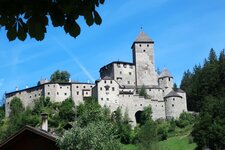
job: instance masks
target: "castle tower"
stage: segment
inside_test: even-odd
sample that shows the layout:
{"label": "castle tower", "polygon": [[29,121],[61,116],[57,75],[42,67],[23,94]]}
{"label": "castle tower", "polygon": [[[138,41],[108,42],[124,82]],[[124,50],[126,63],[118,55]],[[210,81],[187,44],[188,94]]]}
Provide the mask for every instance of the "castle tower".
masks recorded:
{"label": "castle tower", "polygon": [[142,31],[134,42],[132,46],[133,54],[133,63],[135,64],[136,70],[135,68],[136,73],[136,77],[135,82],[137,87],[140,87],[144,85],[147,86],[158,85],[157,76],[157,74],[155,70],[154,61],[154,41],[151,39]]}
{"label": "castle tower", "polygon": [[158,79],[159,85],[160,87],[166,91],[168,91],[164,94],[167,94],[170,90],[171,92],[172,87],[173,89],[173,85],[174,81],[173,83],[173,78],[169,72],[166,68],[164,68],[161,73]]}

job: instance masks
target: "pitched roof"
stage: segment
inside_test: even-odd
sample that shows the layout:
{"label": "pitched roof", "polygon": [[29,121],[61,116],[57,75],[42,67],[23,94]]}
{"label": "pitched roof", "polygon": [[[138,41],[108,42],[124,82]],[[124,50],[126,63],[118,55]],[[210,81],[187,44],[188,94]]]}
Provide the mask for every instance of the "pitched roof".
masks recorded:
{"label": "pitched roof", "polygon": [[182,89],[178,88],[176,92],[181,93],[185,93]]}
{"label": "pitched roof", "polygon": [[15,141],[17,137],[18,138],[20,136],[22,137],[26,132],[30,132],[36,135],[38,135],[47,139],[53,142],[56,142],[56,139],[57,137],[43,130],[36,128],[35,128],[31,126],[27,125],[25,126],[19,130],[19,131],[12,135],[4,141],[1,143],[0,144],[0,149],[5,148],[3,147],[7,147],[7,143],[8,144],[11,142]]}
{"label": "pitched roof", "polygon": [[149,42],[153,43],[155,42],[144,33],[146,32],[141,31],[141,33],[140,33],[135,41],[136,42]]}
{"label": "pitched roof", "polygon": [[173,97],[178,97],[182,98],[182,96],[181,96],[178,94],[176,94],[178,93],[173,90],[170,90],[172,91],[168,93],[164,98]]}
{"label": "pitched roof", "polygon": [[168,70],[165,68],[164,68],[160,74],[159,78],[170,77],[172,77]]}

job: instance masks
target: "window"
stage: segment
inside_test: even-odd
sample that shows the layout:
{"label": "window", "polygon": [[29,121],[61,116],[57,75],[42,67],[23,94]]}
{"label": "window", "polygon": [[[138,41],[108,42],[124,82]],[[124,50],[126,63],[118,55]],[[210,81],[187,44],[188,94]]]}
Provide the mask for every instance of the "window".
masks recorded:
{"label": "window", "polygon": [[31,96],[30,97],[31,99]]}
{"label": "window", "polygon": [[50,86],[49,84],[48,87]]}
{"label": "window", "polygon": [[128,84],[130,84],[130,81],[127,81]]}
{"label": "window", "polygon": [[174,107],[174,104],[172,104],[172,107]]}
{"label": "window", "polygon": [[175,98],[173,98],[173,101],[175,101]]}
{"label": "window", "polygon": [[79,95],[79,91],[77,91],[77,95]]}
{"label": "window", "polygon": [[139,47],[141,47],[141,44],[139,44]]}
{"label": "window", "polygon": [[162,106],[163,108],[163,105]]}
{"label": "window", "polygon": [[50,92],[46,93],[49,95],[50,95]]}
{"label": "window", "polygon": [[100,99],[103,101],[103,98]]}
{"label": "window", "polygon": [[151,89],[148,90],[151,91]]}
{"label": "window", "polygon": [[170,77],[169,80],[170,82]]}
{"label": "window", "polygon": [[88,95],[88,92],[86,92],[86,95]]}
{"label": "window", "polygon": [[110,82],[112,85],[112,80]]}
{"label": "window", "polygon": [[139,105],[142,106],[142,104]]}
{"label": "window", "polygon": [[59,92],[57,92],[57,95],[59,95]]}
{"label": "window", "polygon": [[100,90],[102,90],[102,87],[100,87]]}
{"label": "window", "polygon": [[77,85],[76,88],[79,88]]}
{"label": "window", "polygon": [[149,44],[147,44],[147,47],[149,47]]}
{"label": "window", "polygon": [[133,69],[133,66],[130,66],[130,69]]}
{"label": "window", "polygon": [[143,50],[144,53],[146,50]]}
{"label": "window", "polygon": [[83,88],[86,88],[84,85]]}
{"label": "window", "polygon": [[93,87],[91,86],[90,86],[91,88]]}
{"label": "window", "polygon": [[62,89],[61,85],[60,88],[61,89]]}
{"label": "window", "polygon": [[69,89],[69,87],[66,88]]}
{"label": "window", "polygon": [[109,98],[107,98],[107,101],[109,101]]}
{"label": "window", "polygon": [[116,88],[112,87],[112,91],[115,91],[115,89]]}
{"label": "window", "polygon": [[67,93],[64,93],[64,95],[67,95]]}
{"label": "window", "polygon": [[55,87],[55,85],[52,86]]}
{"label": "window", "polygon": [[132,75],[131,71],[130,73],[129,71],[129,75]]}
{"label": "window", "polygon": [[122,71],[120,71],[120,74],[122,74]]}
{"label": "window", "polygon": [[106,80],[103,82],[106,83]]}
{"label": "window", "polygon": [[37,96],[35,93],[35,98]]}

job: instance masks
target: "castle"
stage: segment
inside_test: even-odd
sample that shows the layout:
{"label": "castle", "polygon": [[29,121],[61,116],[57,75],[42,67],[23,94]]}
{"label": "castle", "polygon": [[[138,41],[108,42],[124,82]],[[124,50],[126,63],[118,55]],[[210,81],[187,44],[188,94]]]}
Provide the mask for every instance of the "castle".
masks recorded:
{"label": "castle", "polygon": [[[141,32],[131,46],[133,57],[133,62],[114,61],[100,68],[100,79],[96,80],[95,84],[74,82],[64,83],[53,83],[46,81],[48,80],[39,81],[38,85],[33,87],[8,93],[6,93],[6,103],[5,107],[6,111],[6,116],[8,116],[10,112],[10,102],[14,96],[20,97],[25,106],[32,105],[34,99],[36,99],[41,96],[47,96],[56,101],[62,101],[71,96],[76,105],[83,102],[83,98],[92,96],[96,98],[102,107],[108,107],[113,113],[119,106],[123,113],[127,113],[130,119],[130,123],[134,125],[140,121],[138,119],[145,106],[151,106],[152,110],[152,117],[154,120],[159,119],[165,119],[178,118],[183,111],[187,111],[186,93],[180,89],[173,91],[173,78],[167,69],[165,67],[159,75],[155,70],[154,57],[154,41],[143,32]],[[139,94],[141,90],[145,90],[147,97]]]}

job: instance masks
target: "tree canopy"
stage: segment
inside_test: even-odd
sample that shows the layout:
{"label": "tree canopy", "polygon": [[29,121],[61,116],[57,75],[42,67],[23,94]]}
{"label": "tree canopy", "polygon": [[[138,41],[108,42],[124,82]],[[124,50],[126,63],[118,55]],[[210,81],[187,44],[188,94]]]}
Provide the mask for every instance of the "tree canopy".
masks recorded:
{"label": "tree canopy", "polygon": [[56,71],[52,74],[50,78],[51,80],[51,82],[63,83],[64,82],[69,82],[70,77],[70,73],[66,71],[60,71],[58,70]]}
{"label": "tree canopy", "polygon": [[104,0],[43,0],[39,1],[39,0],[34,1],[24,0],[14,0],[10,1],[6,0],[0,0],[0,27],[5,27],[9,41],[13,41],[17,38],[22,41],[26,39],[28,34],[31,38],[35,38],[38,42],[39,41],[43,40],[47,31],[47,27],[50,21],[54,27],[63,27],[65,32],[71,36],[75,38],[80,34],[81,30],[79,25],[76,20],[81,16],[83,16],[88,26],[92,26],[94,23],[100,26],[102,20],[99,14],[96,10],[96,7],[99,7],[99,5],[104,3]]}

